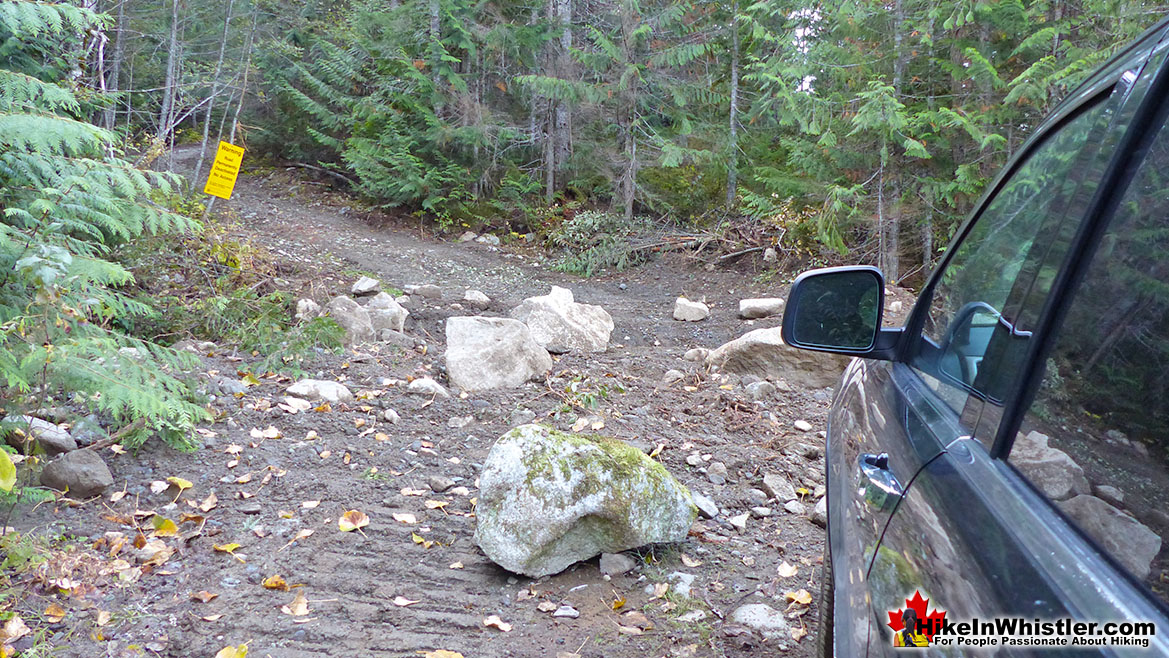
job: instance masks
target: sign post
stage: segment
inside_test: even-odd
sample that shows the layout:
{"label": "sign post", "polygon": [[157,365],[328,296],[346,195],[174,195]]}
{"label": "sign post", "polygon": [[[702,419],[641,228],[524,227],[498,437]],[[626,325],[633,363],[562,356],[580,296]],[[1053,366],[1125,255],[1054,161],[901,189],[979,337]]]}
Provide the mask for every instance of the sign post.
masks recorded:
{"label": "sign post", "polygon": [[221,140],[203,192],[226,200],[231,197],[241,164],[244,149]]}

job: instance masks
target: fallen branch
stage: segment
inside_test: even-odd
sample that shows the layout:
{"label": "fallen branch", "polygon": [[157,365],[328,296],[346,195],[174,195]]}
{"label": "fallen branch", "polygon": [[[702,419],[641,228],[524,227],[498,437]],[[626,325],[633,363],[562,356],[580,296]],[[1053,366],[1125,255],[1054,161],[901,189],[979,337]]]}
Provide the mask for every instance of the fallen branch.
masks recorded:
{"label": "fallen branch", "polygon": [[107,438],[96,442],[82,449],[96,451],[108,447],[117,443],[126,436],[144,427],[145,423],[145,418],[139,418]]}
{"label": "fallen branch", "polygon": [[357,182],[338,172],[318,166],[310,165],[306,163],[292,162],[290,166],[298,167],[326,174],[344,181],[352,186],[357,187]]}

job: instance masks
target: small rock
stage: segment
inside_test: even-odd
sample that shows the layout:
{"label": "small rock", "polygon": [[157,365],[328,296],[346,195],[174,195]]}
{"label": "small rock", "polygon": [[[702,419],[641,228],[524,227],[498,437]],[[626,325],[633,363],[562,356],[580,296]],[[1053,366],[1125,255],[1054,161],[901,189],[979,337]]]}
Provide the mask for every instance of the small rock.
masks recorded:
{"label": "small rock", "polygon": [[478,243],[485,244],[492,246],[498,246],[502,243],[499,237],[491,234],[482,234],[474,240]]}
{"label": "small rock", "polygon": [[668,577],[669,581],[674,582],[673,591],[679,595],[686,598],[690,598],[692,586],[696,578],[694,575],[681,572],[673,572]]}
{"label": "small rock", "polygon": [[701,362],[705,360],[709,354],[709,349],[700,347],[698,348],[693,348],[689,350],[683,355],[683,359],[690,362]]}
{"label": "small rock", "polygon": [[699,512],[704,518],[711,519],[715,518],[719,513],[719,509],[711,498],[699,493],[692,492],[692,500]]}
{"label": "small rock", "polygon": [[399,347],[403,350],[408,350],[413,349],[418,345],[423,343],[404,333],[387,328],[379,330],[377,336],[379,342]]}
{"label": "small rock", "polygon": [[685,378],[685,373],[676,369],[672,369],[664,373],[660,381],[662,385],[670,385]]}
{"label": "small rock", "polygon": [[407,392],[412,394],[423,395],[432,395],[444,399],[450,397],[450,393],[441,385],[430,378],[420,378],[411,381],[407,387]]}
{"label": "small rock", "polygon": [[475,420],[473,416],[465,416],[463,417],[453,417],[449,419],[447,424],[449,428],[458,429],[465,427]]}
{"label": "small rock", "polygon": [[769,474],[764,476],[763,481],[763,489],[779,502],[784,503],[797,499],[797,495],[793,486],[787,479],[782,476],[775,474]]}
{"label": "small rock", "polygon": [[776,389],[774,385],[769,382],[763,381],[759,381],[747,385],[745,390],[748,396],[755,401],[763,401],[769,399],[775,395]]}
{"label": "small rock", "polygon": [[490,305],[491,300],[487,295],[480,291],[472,289],[468,289],[465,293],[464,298],[464,302],[469,306],[480,310],[486,308]]}
{"label": "small rock", "polygon": [[520,408],[513,411],[509,419],[509,424],[513,426],[513,427],[523,425],[533,422],[536,417],[536,413],[526,408]]}
{"label": "small rock", "polygon": [[442,476],[435,475],[428,478],[427,483],[431,490],[437,493],[445,492],[455,486],[455,483],[452,479]]}
{"label": "small rock", "polygon": [[553,617],[560,617],[576,619],[580,617],[580,612],[571,606],[569,605],[560,605],[552,614]]}
{"label": "small rock", "polygon": [[822,496],[815,506],[810,518],[811,522],[818,526],[823,528],[827,526],[828,519],[827,512],[827,498]]}
{"label": "small rock", "polygon": [[102,494],[114,483],[113,476],[102,458],[90,450],[75,450],[64,454],[46,465],[40,477],[41,485],[61,491],[68,491],[71,498],[83,499]]}
{"label": "small rock", "polygon": [[[397,302],[388,293],[380,292],[370,300],[365,308],[370,318],[371,326],[379,333],[387,330],[402,333],[406,318],[410,315],[408,310]],[[386,338],[378,338],[384,342]]]}
{"label": "small rock", "polygon": [[757,518],[763,518],[771,516],[772,511],[769,507],[757,506],[755,507],[751,507],[750,510],[751,514]]}
{"label": "small rock", "polygon": [[742,513],[742,514],[727,518],[732,526],[741,532],[746,530],[747,524],[750,514],[748,513]]}
{"label": "small rock", "polygon": [[611,315],[600,306],[576,302],[570,290],[553,285],[548,295],[525,298],[522,303],[510,311],[509,316],[524,323],[529,329],[536,342],[550,351],[553,346],[566,351],[583,352],[604,352],[607,348],[614,325]]}
{"label": "small rock", "polygon": [[437,285],[429,284],[414,286],[412,290],[408,291],[410,295],[414,295],[429,299],[441,299],[441,290]]}
{"label": "small rock", "polygon": [[352,402],[354,398],[350,390],[345,385],[334,381],[305,379],[297,382],[287,388],[286,392],[290,395],[308,400],[317,401],[323,400],[335,404]]}
{"label": "small rock", "polygon": [[709,307],[705,303],[692,301],[682,297],[677,297],[673,313],[673,319],[681,321],[701,321],[707,319],[710,315]]}
{"label": "small rock", "polygon": [[380,281],[367,276],[363,276],[351,286],[351,293],[355,296],[360,296],[373,294],[379,290],[381,285]]}
{"label": "small rock", "polygon": [[702,465],[703,461],[701,455],[698,453],[692,453],[687,456],[685,461],[689,465],[693,467],[698,467]]}
{"label": "small rock", "polygon": [[458,242],[470,242],[475,240],[478,236],[478,234],[472,231],[466,231],[458,237]]}
{"label": "small rock", "polygon": [[1110,485],[1099,485],[1094,488],[1094,494],[1099,498],[1117,507],[1123,507],[1124,499],[1124,494],[1117,488]]}
{"label": "small rock", "polygon": [[700,609],[696,609],[681,615],[677,619],[678,621],[684,623],[697,623],[702,621],[707,618],[707,613]]}
{"label": "small rock", "polygon": [[635,568],[636,563],[632,558],[620,553],[602,553],[600,559],[599,568],[601,573],[613,576],[625,574]]}
{"label": "small rock", "polygon": [[298,320],[310,320],[318,317],[321,313],[321,308],[319,304],[313,300],[305,298],[297,301],[295,318]]}
{"label": "small rock", "polygon": [[540,379],[552,368],[553,362],[547,351],[535,340],[527,326],[517,320],[506,318],[490,318],[479,316],[448,317],[445,325],[447,348],[445,359],[448,378],[452,384],[466,391],[480,391],[497,388],[516,388],[533,379]]}
{"label": "small rock", "polygon": [[369,314],[366,309],[349,297],[343,295],[335,298],[327,304],[326,309],[331,317],[346,331],[345,341],[349,344],[367,342],[374,339],[375,333]]}
{"label": "small rock", "polygon": [[780,298],[756,298],[752,299],[744,299],[739,301],[739,314],[741,318],[748,319],[757,319],[769,317],[781,313],[783,309],[784,300]]}
{"label": "small rock", "polygon": [[397,424],[400,420],[400,416],[395,410],[391,409],[387,409],[383,411],[382,415],[382,419],[392,424]]}
{"label": "small rock", "polygon": [[[53,455],[77,450],[78,446],[76,442],[68,432],[49,422],[39,418],[23,415],[21,416],[8,416],[3,419],[4,425],[14,425],[15,427],[7,430],[7,442],[12,446],[23,452],[29,435],[48,455]],[[20,429],[20,435],[14,430]]]}
{"label": "small rock", "polygon": [[903,305],[901,301],[894,301],[889,304],[889,312],[892,314],[897,314],[901,312]]}
{"label": "small rock", "polygon": [[790,627],[784,615],[779,611],[765,604],[757,603],[744,605],[736,609],[731,615],[731,619],[735,622],[758,632],[767,640],[785,640],[790,638]]}
{"label": "small rock", "polygon": [[262,510],[260,503],[256,502],[242,503],[237,509],[242,513],[246,515],[253,515],[260,514]]}
{"label": "small rock", "polygon": [[726,483],[728,473],[727,468],[724,463],[716,461],[710,464],[707,468],[707,478],[712,484],[721,485]]}
{"label": "small rock", "polygon": [[793,423],[793,425],[796,429],[804,432],[808,432],[813,430],[813,426],[808,422],[804,420],[798,420]]}
{"label": "small rock", "polygon": [[822,450],[819,446],[803,443],[796,443],[793,449],[804,458],[810,460],[816,460],[820,458],[822,454]]}
{"label": "small rock", "polygon": [[784,509],[788,512],[795,515],[802,515],[806,514],[806,506],[797,500],[792,500],[784,503]]}
{"label": "small rock", "polygon": [[769,247],[764,251],[763,258],[764,263],[772,265],[778,262],[778,254],[775,248]]}

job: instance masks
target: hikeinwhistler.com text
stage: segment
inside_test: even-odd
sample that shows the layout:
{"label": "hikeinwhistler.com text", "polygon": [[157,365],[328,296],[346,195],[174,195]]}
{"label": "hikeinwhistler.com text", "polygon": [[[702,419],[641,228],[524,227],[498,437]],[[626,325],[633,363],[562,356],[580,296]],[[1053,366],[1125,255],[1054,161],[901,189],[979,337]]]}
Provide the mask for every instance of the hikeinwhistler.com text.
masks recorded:
{"label": "hikeinwhistler.com text", "polygon": [[1066,618],[1049,620],[1004,617],[990,620],[971,619],[963,621],[931,620],[922,624],[927,632],[934,631],[931,645],[973,648],[1022,647],[1039,648],[1049,647],[1055,649],[1067,647],[1123,647],[1148,648],[1152,639],[1156,634],[1156,624],[1152,622],[1112,621],[1104,622],[1075,620]]}

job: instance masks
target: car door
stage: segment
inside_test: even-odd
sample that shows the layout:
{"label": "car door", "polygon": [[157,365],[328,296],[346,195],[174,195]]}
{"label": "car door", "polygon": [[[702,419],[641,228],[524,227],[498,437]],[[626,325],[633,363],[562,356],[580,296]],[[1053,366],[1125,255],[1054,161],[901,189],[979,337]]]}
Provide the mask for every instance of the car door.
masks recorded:
{"label": "car door", "polygon": [[[1047,619],[1068,616],[1088,618],[1117,610],[1097,561],[1085,558],[1057,510],[1036,503],[1034,493],[1002,457],[1018,423],[1011,415],[1026,406],[1029,365],[1042,350],[1084,244],[1096,224],[1107,219],[1111,189],[1133,161],[1149,108],[1162,101],[1148,91],[1162,73],[1163,53],[1152,56],[1161,36],[1150,34],[1122,64],[1100,74],[1047,123],[996,184],[923,292],[903,336],[901,362],[882,365],[892,404],[881,413],[895,423],[905,442],[887,462],[910,480],[873,553],[866,576],[869,609],[868,655],[896,655],[890,639],[910,601],[928,600],[923,612],[944,610],[950,619],[990,618],[1000,614]],[[946,655],[962,655],[963,649],[930,649]]]}

